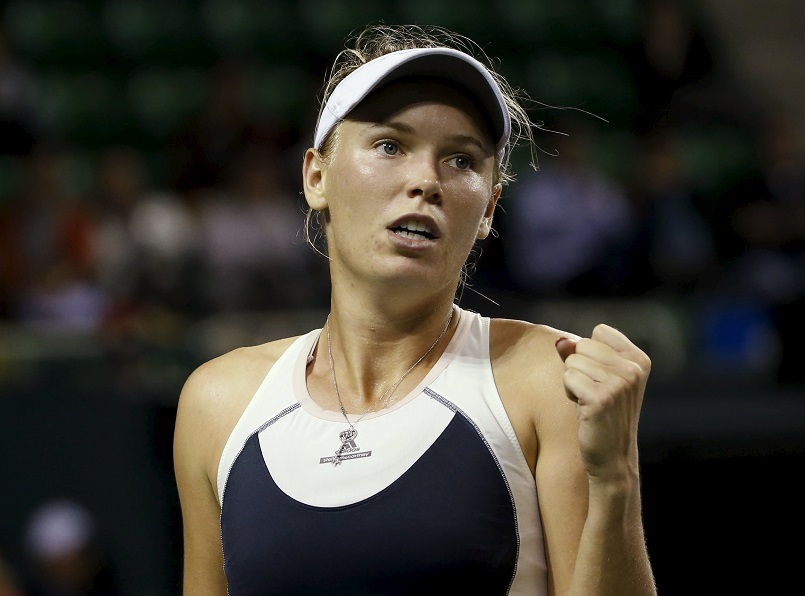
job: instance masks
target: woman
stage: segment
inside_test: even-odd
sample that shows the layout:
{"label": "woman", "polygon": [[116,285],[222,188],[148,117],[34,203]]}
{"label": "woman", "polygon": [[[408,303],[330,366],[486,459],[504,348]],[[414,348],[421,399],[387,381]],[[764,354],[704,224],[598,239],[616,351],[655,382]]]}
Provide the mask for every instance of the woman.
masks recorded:
{"label": "woman", "polygon": [[331,275],[331,311],[321,331],[233,351],[201,366],[188,380],[181,395],[175,435],[175,463],[184,521],[184,594],[404,594],[442,592],[485,594],[652,594],[654,587],[642,529],[637,447],[637,425],[650,364],[648,357],[615,329],[600,324],[587,339],[521,321],[488,319],[453,304],[472,243],[487,236],[507,172],[507,151],[518,135],[530,138],[530,125],[509,87],[485,65],[450,45],[469,50],[469,42],[441,30],[383,26],[368,29],[336,61],[311,147],[303,162],[304,193],[311,210],[323,223]]}

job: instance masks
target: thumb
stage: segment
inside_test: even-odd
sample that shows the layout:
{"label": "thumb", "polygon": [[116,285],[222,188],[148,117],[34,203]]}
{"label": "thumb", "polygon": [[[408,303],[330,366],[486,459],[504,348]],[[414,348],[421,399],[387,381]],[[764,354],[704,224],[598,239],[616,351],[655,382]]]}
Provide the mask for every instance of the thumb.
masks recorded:
{"label": "thumb", "polygon": [[558,353],[563,362],[565,361],[567,357],[575,352],[576,346],[576,342],[566,337],[563,337],[556,341],[555,345]]}

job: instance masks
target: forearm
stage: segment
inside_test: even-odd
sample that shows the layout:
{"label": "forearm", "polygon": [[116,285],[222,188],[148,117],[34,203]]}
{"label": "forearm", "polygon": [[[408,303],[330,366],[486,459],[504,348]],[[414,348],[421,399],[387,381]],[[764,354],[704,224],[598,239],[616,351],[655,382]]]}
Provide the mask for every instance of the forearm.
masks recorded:
{"label": "forearm", "polygon": [[639,480],[637,473],[633,473],[627,479],[617,483],[590,480],[588,515],[583,529],[569,594],[584,596],[594,595],[601,596],[655,595],[656,591],[653,575],[649,561],[643,528]]}

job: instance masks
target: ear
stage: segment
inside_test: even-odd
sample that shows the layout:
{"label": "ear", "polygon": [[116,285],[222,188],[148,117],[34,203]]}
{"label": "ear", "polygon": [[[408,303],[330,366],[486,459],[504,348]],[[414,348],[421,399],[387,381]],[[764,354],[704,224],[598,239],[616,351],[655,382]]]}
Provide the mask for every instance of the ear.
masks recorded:
{"label": "ear", "polygon": [[492,196],[486,207],[485,211],[480,223],[476,238],[479,240],[483,240],[490,234],[492,227],[492,221],[495,208],[502,192],[502,184],[496,184],[493,190]]}
{"label": "ear", "polygon": [[303,182],[305,198],[310,208],[316,211],[321,211],[327,208],[327,201],[324,192],[325,164],[316,150],[309,148],[305,153],[303,164]]}

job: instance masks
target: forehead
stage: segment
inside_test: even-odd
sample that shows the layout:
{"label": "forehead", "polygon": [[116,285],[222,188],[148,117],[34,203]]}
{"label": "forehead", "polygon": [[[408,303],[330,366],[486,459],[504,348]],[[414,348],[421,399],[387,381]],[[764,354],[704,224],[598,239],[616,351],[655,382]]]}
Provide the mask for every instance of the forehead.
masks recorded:
{"label": "forehead", "polygon": [[440,104],[453,107],[465,113],[476,125],[484,136],[482,140],[494,147],[494,142],[491,121],[476,99],[465,90],[439,80],[420,77],[395,81],[374,91],[348,115],[346,119],[376,122],[382,122],[409,107],[424,104]]}

